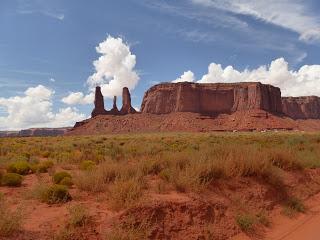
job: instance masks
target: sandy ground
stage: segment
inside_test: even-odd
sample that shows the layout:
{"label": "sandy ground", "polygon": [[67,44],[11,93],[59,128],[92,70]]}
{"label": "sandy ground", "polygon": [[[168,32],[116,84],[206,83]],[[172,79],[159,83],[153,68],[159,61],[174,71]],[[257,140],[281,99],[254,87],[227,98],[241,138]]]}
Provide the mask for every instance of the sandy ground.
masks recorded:
{"label": "sandy ground", "polygon": [[[320,240],[320,194],[318,194],[306,201],[307,210],[308,209],[306,214],[301,214],[291,219],[280,214],[280,210],[276,210],[273,218],[272,219],[272,226],[269,230],[268,228],[261,238],[258,239],[277,240]],[[256,238],[248,236],[243,233],[231,239],[234,240],[247,240],[256,239]]]}
{"label": "sandy ground", "polygon": [[38,182],[50,184],[53,180],[47,173],[38,175],[33,174],[25,176],[22,186],[18,188],[0,187],[0,191],[4,194],[11,209],[22,207],[24,218],[22,232],[9,238],[0,238],[0,239],[29,240],[39,239],[44,240],[52,240],[56,233],[68,226],[69,215],[68,211],[69,207],[81,204],[87,208],[91,221],[87,227],[77,228],[75,235],[68,239],[77,240],[102,240],[112,229],[114,225],[124,224],[134,219],[134,224],[139,224],[144,220],[148,220],[150,233],[150,239],[210,239],[205,237],[213,234],[214,239],[224,240],[239,233],[241,229],[236,225],[235,216],[240,211],[245,211],[257,213],[261,210],[267,210],[272,225],[269,229],[259,225],[257,231],[260,238],[254,238],[241,234],[232,240],[262,239],[273,240],[318,240],[320,235],[320,170],[316,169],[303,172],[286,172],[285,177],[285,183],[289,192],[306,199],[305,203],[307,210],[306,214],[299,214],[293,220],[280,214],[282,209],[280,202],[282,196],[275,189],[255,178],[240,178],[217,181],[205,193],[178,193],[169,186],[164,192],[158,193],[156,187],[160,180],[154,176],[150,176],[146,179],[148,183],[148,188],[144,193],[144,201],[127,209],[123,209],[119,211],[112,209],[106,192],[101,194],[82,192],[74,186],[69,190],[74,200],[68,203],[50,205],[43,203],[36,199],[26,197]]}

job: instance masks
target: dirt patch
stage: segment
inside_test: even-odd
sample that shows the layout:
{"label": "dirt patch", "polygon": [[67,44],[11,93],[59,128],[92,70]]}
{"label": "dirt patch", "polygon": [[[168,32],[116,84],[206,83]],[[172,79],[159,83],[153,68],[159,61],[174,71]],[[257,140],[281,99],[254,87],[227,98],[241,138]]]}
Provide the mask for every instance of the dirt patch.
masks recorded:
{"label": "dirt patch", "polygon": [[234,222],[233,218],[228,211],[228,207],[219,201],[215,203],[198,200],[193,200],[185,202],[177,202],[173,201],[155,202],[133,208],[126,211],[119,216],[119,224],[124,230],[129,226],[146,226],[146,232],[148,239],[206,239],[210,236],[216,239],[225,239],[238,233],[239,231]]}

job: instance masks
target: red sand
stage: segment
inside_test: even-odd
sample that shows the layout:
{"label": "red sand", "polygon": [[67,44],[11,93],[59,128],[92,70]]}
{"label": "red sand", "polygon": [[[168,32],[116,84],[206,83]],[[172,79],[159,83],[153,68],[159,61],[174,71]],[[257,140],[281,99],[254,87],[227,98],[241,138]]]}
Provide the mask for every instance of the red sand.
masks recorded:
{"label": "red sand", "polygon": [[[295,218],[291,219],[280,214],[280,210],[276,210],[273,216],[272,221],[272,228],[267,230],[264,235],[262,239],[271,240],[316,240],[320,239],[320,193],[310,198],[307,202],[306,200],[306,205],[308,208],[307,214],[301,214]],[[243,233],[241,234],[231,239],[233,240],[249,240],[253,238],[251,238]]]}

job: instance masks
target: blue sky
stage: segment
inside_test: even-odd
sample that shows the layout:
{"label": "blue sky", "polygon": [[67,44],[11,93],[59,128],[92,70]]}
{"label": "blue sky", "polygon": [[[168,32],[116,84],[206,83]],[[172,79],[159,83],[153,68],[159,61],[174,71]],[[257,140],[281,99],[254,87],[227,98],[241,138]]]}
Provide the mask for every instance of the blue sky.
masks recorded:
{"label": "blue sky", "polygon": [[[130,49],[129,57],[135,55],[136,59],[132,72],[137,73],[139,80],[131,87],[133,105],[139,108],[144,92],[155,83],[172,81],[179,78],[185,72],[190,71],[187,81],[214,82],[224,81],[229,82],[238,80],[249,81],[256,80],[277,85],[288,95],[320,95],[320,69],[319,65],[320,43],[320,17],[316,9],[320,9],[320,2],[313,0],[306,1],[298,0],[269,1],[239,0],[90,0],[0,0],[0,129],[15,129],[31,127],[68,125],[89,115],[92,109],[92,104],[86,104],[75,101],[63,102],[62,99],[74,93],[90,94],[91,89],[87,81],[96,71],[92,63],[101,56],[95,49],[109,37],[122,40],[123,45]],[[30,115],[21,106],[34,105],[36,115]],[[43,100],[41,108],[34,103],[38,93]],[[112,79],[112,75],[101,80],[105,85]],[[111,106],[111,100],[106,98],[106,105]],[[62,118],[68,113],[65,122]],[[230,65],[234,68],[225,69]],[[118,106],[122,105],[119,98]],[[30,94],[25,94],[28,89]],[[41,96],[48,89],[47,93]]]}

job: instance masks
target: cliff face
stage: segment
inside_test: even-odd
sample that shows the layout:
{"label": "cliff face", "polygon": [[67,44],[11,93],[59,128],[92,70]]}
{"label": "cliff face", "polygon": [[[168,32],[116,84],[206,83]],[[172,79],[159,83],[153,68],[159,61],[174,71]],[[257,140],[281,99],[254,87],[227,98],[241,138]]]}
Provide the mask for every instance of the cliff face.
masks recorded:
{"label": "cliff face", "polygon": [[151,88],[145,93],[141,107],[142,113],[163,114],[174,112],[191,112],[207,114],[216,113],[228,113],[245,110],[259,109],[275,113],[282,113],[281,93],[279,88],[274,87],[270,85],[266,85],[259,83],[239,83],[223,84],[219,83],[215,84],[181,83],[167,83],[157,85]]}
{"label": "cliff face", "polygon": [[309,96],[307,97],[286,97],[282,98],[283,112],[288,116],[294,119],[320,119],[320,98],[315,96]]}
{"label": "cliff face", "polygon": [[104,98],[101,92],[101,88],[100,87],[96,87],[95,95],[94,106],[95,106],[91,114],[92,117],[94,117],[98,115],[102,115],[107,113],[104,107]]}

